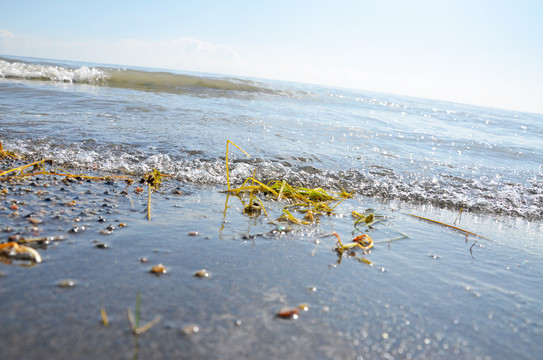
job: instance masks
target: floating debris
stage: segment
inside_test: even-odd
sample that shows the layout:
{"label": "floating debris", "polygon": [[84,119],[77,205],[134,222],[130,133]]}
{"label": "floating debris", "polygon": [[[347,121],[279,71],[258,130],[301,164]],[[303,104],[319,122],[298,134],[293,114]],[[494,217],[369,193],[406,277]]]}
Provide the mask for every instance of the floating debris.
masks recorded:
{"label": "floating debris", "polygon": [[470,235],[490,241],[494,241],[490,239],[467,230],[465,230],[456,226],[447,224],[445,223],[434,220],[424,217],[412,214],[406,213],[405,214],[412,217],[413,217],[430,222],[443,226],[444,226],[457,231],[462,232],[467,236]]}
{"label": "floating debris", "polygon": [[344,244],[341,240],[340,236],[334,232],[333,234],[337,239],[335,250],[337,251],[340,256],[344,251],[355,248],[359,248],[365,251],[367,251],[374,246],[372,238],[368,234],[360,235],[354,238],[352,243]]}
{"label": "floating debris", "polygon": [[41,263],[42,259],[38,252],[34,249],[28,246],[20,245],[16,242],[12,241],[4,244],[0,244],[0,254],[11,258],[15,258],[34,261],[36,263]]}
{"label": "floating debris", "polygon": [[353,239],[353,242],[356,242],[362,249],[367,250],[373,248],[374,244],[372,239],[369,235],[365,234],[357,236]]}
{"label": "floating debris", "polygon": [[[245,180],[241,186],[237,188],[231,188],[230,182],[228,161],[229,145],[231,144],[239,149],[246,155],[250,157],[244,150],[229,140],[227,140],[226,151],[226,174],[228,186],[227,193],[238,196],[242,202],[244,207],[244,213],[251,217],[259,216],[262,212],[266,216],[268,216],[262,200],[256,195],[261,194],[270,200],[281,201],[285,201],[289,203],[283,210],[283,215],[276,220],[281,221],[290,222],[299,225],[310,225],[319,221],[319,216],[333,214],[333,210],[343,201],[348,198],[352,197],[352,194],[344,191],[333,193],[329,193],[321,188],[309,188],[293,186],[282,180],[272,180],[265,184],[257,179],[253,170],[253,175]],[[299,219],[292,212],[295,211],[304,214],[303,219]],[[247,192],[249,196],[247,205],[244,201],[243,196],[246,200]],[[332,202],[336,202],[333,206]]]}
{"label": "floating debris", "polygon": [[370,266],[370,267],[374,267],[372,266],[374,265],[372,261],[368,260],[367,258],[361,257],[356,257],[357,260]]}

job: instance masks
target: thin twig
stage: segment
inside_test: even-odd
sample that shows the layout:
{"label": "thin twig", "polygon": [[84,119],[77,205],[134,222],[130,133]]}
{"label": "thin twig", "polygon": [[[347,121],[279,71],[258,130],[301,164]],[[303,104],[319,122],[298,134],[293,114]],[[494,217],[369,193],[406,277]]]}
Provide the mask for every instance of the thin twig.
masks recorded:
{"label": "thin twig", "polygon": [[434,220],[420,216],[412,214],[407,213],[403,213],[406,215],[421,219],[430,222],[438,224],[455,230],[481,238],[493,242],[493,240],[477,234],[461,228]]}

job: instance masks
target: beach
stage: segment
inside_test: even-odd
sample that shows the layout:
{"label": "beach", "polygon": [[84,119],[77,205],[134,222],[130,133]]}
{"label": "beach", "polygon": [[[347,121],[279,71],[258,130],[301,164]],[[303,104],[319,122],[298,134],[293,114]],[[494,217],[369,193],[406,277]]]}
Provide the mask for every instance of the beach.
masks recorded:
{"label": "beach", "polygon": [[[115,359],[211,358],[364,359],[536,359],[543,349],[540,340],[543,330],[542,274],[543,239],[540,140],[541,116],[374,94],[364,95],[342,90],[226,78],[207,86],[184,85],[172,74],[173,83],[150,87],[114,83],[4,77],[0,79],[0,140],[5,150],[20,155],[20,159],[2,159],[0,172],[48,158],[35,172],[48,172],[23,177],[14,172],[0,176],[0,243],[14,241],[38,251],[41,262],[4,254],[0,267],[1,348],[4,359],[110,358]],[[234,189],[252,176],[264,183],[281,180],[295,187],[318,188],[336,196],[333,210],[307,223],[284,220],[285,209],[293,203],[286,198],[255,193],[267,212],[247,213],[246,206],[253,193],[228,194],[225,145],[232,140],[252,157],[232,147],[229,152],[229,182]],[[344,245],[365,234],[372,238],[373,247],[364,250],[357,245],[338,252],[338,236]],[[140,180],[155,169],[165,175],[149,199],[150,186]],[[50,63],[24,60],[44,71]],[[290,208],[296,220],[304,220],[304,211]],[[357,222],[359,213],[379,221]],[[67,74],[82,67],[59,66]],[[161,263],[166,273],[151,271]]]}
{"label": "beach", "polygon": [[[541,318],[537,260],[542,253],[537,243],[530,247],[514,241],[500,242],[505,233],[512,236],[520,224],[502,219],[508,230],[495,230],[496,221],[463,214],[463,221],[499,242],[477,238],[404,215],[407,210],[453,219],[455,214],[437,209],[408,209],[367,199],[348,199],[338,207],[337,213],[309,227],[273,221],[280,213],[281,205],[270,203],[268,219],[248,219],[238,198],[232,197],[225,208],[226,195],[217,188],[200,188],[166,179],[160,191],[152,195],[152,220],[147,220],[147,194],[136,194],[137,182],[129,187],[124,181],[82,181],[40,176],[33,179],[2,184],[3,204],[18,204],[18,211],[2,207],[3,238],[17,234],[24,238],[53,237],[48,244],[34,245],[43,258],[41,264],[4,258],[1,275],[4,314],[2,337],[3,357],[58,358],[76,356],[80,358],[230,358],[259,356],[265,358],[505,358],[526,358],[540,350]],[[377,244],[365,257],[371,264],[358,261],[359,254],[337,256],[335,232],[348,242],[355,229],[351,211],[371,208],[387,220],[362,231],[369,234]],[[134,310],[140,293],[142,324],[160,316],[161,320],[143,334],[133,335],[126,309]],[[297,319],[284,319],[277,316],[281,308],[306,306]],[[168,271],[160,276],[151,272],[151,267],[162,263]],[[199,278],[193,274],[204,268],[211,277]],[[105,327],[100,310],[105,309],[109,323]],[[408,238],[386,242],[405,233]],[[508,342],[495,342],[507,336]],[[41,221],[31,225],[30,218]]]}

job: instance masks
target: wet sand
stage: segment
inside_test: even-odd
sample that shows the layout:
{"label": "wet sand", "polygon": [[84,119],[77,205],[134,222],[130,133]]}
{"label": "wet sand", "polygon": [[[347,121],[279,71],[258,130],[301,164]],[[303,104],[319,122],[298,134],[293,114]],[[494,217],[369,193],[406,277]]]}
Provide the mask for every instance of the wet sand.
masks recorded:
{"label": "wet sand", "polygon": [[[0,266],[0,307],[2,311],[0,342],[3,359],[109,358],[114,359],[212,358],[292,358],[301,359],[318,358],[473,359],[536,358],[543,350],[543,303],[541,299],[541,225],[513,219],[498,219],[464,214],[461,225],[494,241],[473,238],[408,216],[403,212],[413,212],[451,223],[457,214],[433,208],[410,208],[394,202],[382,203],[363,198],[348,199],[337,208],[336,215],[323,218],[317,225],[305,226],[277,223],[283,205],[269,203],[269,218],[250,218],[243,214],[241,202],[235,197],[228,198],[219,188],[204,188],[169,180],[152,197],[152,220],[146,218],[147,192],[136,194],[137,182],[129,186],[123,181],[67,181],[59,177],[41,176],[13,182],[0,182],[1,242],[20,238],[58,237],[47,244],[33,244],[44,260],[39,264],[3,257]],[[354,229],[351,211],[369,208],[387,219],[366,232],[377,242],[370,254],[338,257],[332,232],[337,232],[344,239],[352,239]],[[138,292],[141,296],[141,325],[161,316],[160,322],[142,334],[134,336],[127,317],[127,309],[135,310]],[[299,308],[299,319],[283,319],[276,315],[281,308],[307,305],[307,312]],[[156,264],[164,264],[168,273],[158,276],[149,271]],[[212,276],[203,279],[193,275],[206,268]],[[104,327],[100,310],[106,311],[110,324]],[[386,243],[402,234],[409,235],[405,239]],[[372,266],[355,259],[361,256],[372,262]],[[76,285],[69,287],[60,286],[69,280]]]}

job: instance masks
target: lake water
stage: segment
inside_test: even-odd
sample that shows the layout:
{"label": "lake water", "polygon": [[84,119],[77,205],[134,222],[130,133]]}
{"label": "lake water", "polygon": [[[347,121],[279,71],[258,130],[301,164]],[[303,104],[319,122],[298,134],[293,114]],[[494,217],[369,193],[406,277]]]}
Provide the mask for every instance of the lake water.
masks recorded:
{"label": "lake water", "polygon": [[[187,195],[178,201],[159,194],[154,214],[161,214],[150,223],[131,212],[132,200],[118,201],[135,226],[117,241],[125,256],[157,251],[166,263],[170,253],[193,255],[172,267],[183,274],[209,263],[217,275],[205,286],[171,276],[158,285],[147,280],[113,290],[114,283],[131,284],[132,272],[97,275],[106,290],[87,279],[88,287],[133,303],[138,286],[152,287],[154,292],[142,293],[142,301],[156,304],[153,310],[171,319],[160,328],[156,343],[170,338],[184,345],[166,345],[171,353],[201,357],[229,358],[251,354],[267,357],[378,358],[536,358],[543,350],[540,340],[543,333],[543,264],[543,115],[532,114],[439,101],[312,85],[163,70],[0,56],[0,139],[5,148],[35,160],[48,158],[61,167],[86,172],[140,176],[155,167],[185,187]],[[250,158],[230,146],[230,182],[238,185],[254,173],[260,180],[284,180],[295,185],[353,192],[354,198],[344,202],[336,215],[308,228],[297,228],[283,236],[269,235],[278,225],[269,219],[250,219],[243,215],[238,201],[225,206],[225,140],[231,140],[250,154]],[[369,208],[388,220],[368,231],[379,245],[368,257],[375,266],[371,267],[350,258],[336,259],[332,230],[346,238],[353,231],[352,210],[362,211]],[[86,292],[70,300],[39,287],[40,279],[28,280],[25,268],[4,267],[2,307],[15,305],[23,292],[19,284],[31,282],[38,293],[80,308],[94,305]],[[83,278],[97,266],[111,268],[110,257],[81,265],[75,261],[88,249],[81,245],[85,235],[71,247],[61,246],[63,252],[45,251],[45,260],[64,253],[75,277]],[[309,314],[291,322],[273,317],[274,306],[303,303],[311,303]],[[413,213],[451,224],[463,208],[460,226],[492,240],[472,237],[405,215]],[[189,340],[178,333],[186,318],[209,326]],[[195,227],[206,238],[205,243],[174,240]],[[5,328],[30,333],[32,327],[11,316]],[[137,236],[160,234],[161,242],[131,242]],[[38,266],[52,274],[61,270],[45,261]],[[119,349],[109,341],[102,355],[109,356]],[[77,321],[65,320],[65,328],[80,332]],[[172,300],[189,303],[185,309],[172,307]],[[92,346],[97,333],[83,331]],[[271,204],[270,213],[281,214],[281,206]],[[387,240],[405,234],[407,238],[387,244]],[[165,353],[149,352],[145,358],[160,357]],[[38,345],[46,349],[59,350],[45,342]],[[241,318],[247,327],[231,325]],[[132,355],[130,344],[120,343]],[[67,348],[74,343],[57,340]],[[63,331],[49,335],[61,339]],[[172,296],[172,288],[184,290]]]}

